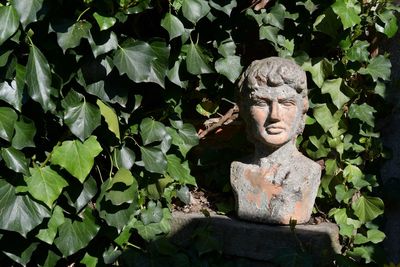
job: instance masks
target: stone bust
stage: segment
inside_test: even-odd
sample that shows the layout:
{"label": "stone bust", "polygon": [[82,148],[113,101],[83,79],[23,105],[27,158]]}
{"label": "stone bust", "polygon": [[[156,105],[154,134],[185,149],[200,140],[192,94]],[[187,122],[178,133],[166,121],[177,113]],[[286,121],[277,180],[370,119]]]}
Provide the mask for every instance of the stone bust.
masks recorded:
{"label": "stone bust", "polygon": [[254,155],[240,162],[236,161],[231,164],[231,183],[235,197],[238,217],[242,219],[266,223],[281,224],[289,224],[291,218],[299,223],[305,223],[309,221],[320,182],[321,169],[320,165],[301,154],[297,149],[295,144],[296,138],[304,130],[304,116],[308,108],[306,73],[295,63],[287,59],[272,57],[261,60],[255,60],[242,75],[238,83],[238,103],[240,115],[246,124],[247,137],[255,146]]}

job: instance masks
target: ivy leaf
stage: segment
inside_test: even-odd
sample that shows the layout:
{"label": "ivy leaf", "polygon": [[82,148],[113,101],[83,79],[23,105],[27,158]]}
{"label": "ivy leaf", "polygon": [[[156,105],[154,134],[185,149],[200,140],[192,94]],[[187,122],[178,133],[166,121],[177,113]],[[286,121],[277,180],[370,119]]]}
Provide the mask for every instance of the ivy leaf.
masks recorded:
{"label": "ivy leaf", "polygon": [[357,246],[359,247],[354,247],[352,250],[347,252],[346,254],[352,257],[357,258],[362,258],[364,259],[366,263],[370,263],[372,260],[372,256],[375,252],[376,249],[372,246]]}
{"label": "ivy leaf", "polygon": [[332,101],[338,109],[341,109],[345,103],[346,103],[351,99],[341,92],[342,78],[336,78],[338,79],[326,80],[325,80],[321,88],[321,92],[325,94],[326,93],[328,93],[331,97]]}
{"label": "ivy leaf", "polygon": [[370,54],[368,50],[369,44],[369,42],[368,41],[364,41],[356,40],[351,47],[351,48],[346,51],[346,55],[348,59],[352,61],[367,62]]}
{"label": "ivy leaf", "polygon": [[29,171],[27,159],[25,157],[24,153],[12,147],[8,147],[10,148],[2,148],[1,151],[1,155],[5,162],[7,167],[15,171],[15,172],[22,173],[26,175],[29,175]]}
{"label": "ivy leaf", "polygon": [[362,222],[366,222],[371,221],[381,214],[383,214],[384,207],[384,203],[383,202],[380,198],[376,197],[365,196],[361,196],[352,204],[352,208],[357,216],[360,220]]}
{"label": "ivy leaf", "polygon": [[102,149],[95,136],[91,136],[83,143],[77,140],[71,141],[64,141],[61,146],[53,148],[53,154],[51,158],[51,163],[59,165],[65,169],[82,183],[83,183],[92,168],[94,163],[94,159],[102,150]]}
{"label": "ivy leaf", "polygon": [[[105,193],[105,199],[111,201],[115,205],[120,205],[124,203],[132,203],[137,204],[138,192],[138,184],[135,178],[134,178],[129,170],[122,168],[121,167],[115,175],[111,180],[107,186],[107,193]],[[122,184],[128,188],[122,189],[118,184]],[[113,189],[114,185],[116,185],[117,189]]]}
{"label": "ivy leaf", "polygon": [[196,185],[196,183],[195,179],[190,173],[190,171],[189,166],[187,161],[181,163],[181,161],[177,156],[172,154],[173,155],[167,155],[167,171],[170,176],[181,184],[185,184]]}
{"label": "ivy leaf", "polygon": [[63,213],[63,209],[58,206],[57,205],[54,209],[46,229],[41,229],[37,235],[36,236],[36,237],[50,245],[52,245],[57,233],[58,229],[58,227],[64,223],[65,219]]}
{"label": "ivy leaf", "polygon": [[381,231],[377,229],[370,229],[372,230],[368,230],[367,233],[368,241],[369,241],[375,244],[382,242],[385,239],[386,235]]}
{"label": "ivy leaf", "polygon": [[286,8],[281,4],[275,4],[271,9],[266,15],[263,21],[265,24],[269,24],[282,30],[284,29],[284,22],[286,15]]}
{"label": "ivy leaf", "polygon": [[4,107],[0,107],[0,137],[7,141],[11,141],[14,131],[14,125],[17,119],[17,115],[13,109],[12,108]]}
{"label": "ivy leaf", "polygon": [[211,9],[207,1],[203,0],[184,0],[182,4],[182,10],[183,16],[194,24],[195,24],[202,18],[208,14]]}
{"label": "ivy leaf", "polygon": [[27,147],[35,147],[35,145],[34,140],[33,140],[36,133],[36,129],[35,125],[32,120],[29,119],[25,117],[21,117],[23,118],[19,120],[14,124],[15,130],[15,134],[12,140],[12,146],[17,149],[21,149]]}
{"label": "ivy leaf", "polygon": [[131,169],[135,161],[135,153],[131,149],[124,145],[120,148],[115,149],[114,152],[114,163],[118,169],[122,168],[129,169],[127,170]]}
{"label": "ivy leaf", "polygon": [[106,30],[113,26],[116,22],[117,21],[116,18],[112,17],[107,17],[103,16],[96,12],[95,13],[94,11],[93,16],[98,24],[100,28],[101,31]]}
{"label": "ivy leaf", "polygon": [[18,15],[15,9],[11,6],[0,6],[0,45],[2,44],[17,31],[19,24],[19,20]]}
{"label": "ivy leaf", "polygon": [[90,45],[94,56],[97,57],[104,54],[117,49],[118,45],[118,40],[116,35],[114,32],[104,31],[106,32],[102,32],[95,34],[89,33],[90,35],[88,39]]}
{"label": "ivy leaf", "polygon": [[98,108],[90,103],[84,101],[75,106],[71,106],[67,108],[64,117],[65,124],[70,128],[71,132],[81,140],[84,141],[87,137],[91,135],[94,130],[101,124],[101,115]]}
{"label": "ivy leaf", "polygon": [[164,80],[168,67],[169,49],[164,42],[154,41],[156,42],[148,43],[141,41],[128,41],[117,50],[114,56],[114,63],[118,70],[122,74],[127,74],[128,77],[135,82],[153,82],[158,84],[164,88]]}
{"label": "ivy leaf", "polygon": [[344,184],[339,184],[335,186],[335,190],[336,192],[335,197],[338,202],[342,202],[342,201],[346,204],[348,204],[349,200],[352,198],[356,191],[356,189],[350,188],[352,189],[347,189]]}
{"label": "ivy leaf", "polygon": [[313,112],[313,114],[315,118],[326,133],[338,123],[334,118],[331,112],[328,107],[324,104],[322,104],[314,107]]}
{"label": "ivy leaf", "polygon": [[242,71],[242,67],[240,63],[240,57],[236,56],[229,56],[227,57],[218,59],[215,63],[215,68],[218,73],[222,74],[226,77],[233,83],[234,83],[241,73]]}
{"label": "ivy leaf", "polygon": [[353,184],[356,189],[360,189],[366,186],[369,186],[370,184],[369,182],[364,179],[364,176],[361,170],[356,166],[350,164],[348,165],[347,165],[343,171],[343,175],[347,180]]}
{"label": "ivy leaf", "polygon": [[141,154],[145,169],[149,171],[150,172],[159,173],[163,174],[166,169],[167,165],[167,161],[165,156],[161,149],[154,147],[140,147]]}
{"label": "ivy leaf", "polygon": [[92,25],[88,22],[82,20],[75,23],[68,27],[67,31],[63,30],[63,31],[56,29],[59,27],[55,26],[57,33],[57,41],[59,45],[62,49],[65,54],[66,49],[78,47],[80,43],[82,38],[84,38],[88,39],[90,35],[90,30]]}
{"label": "ivy leaf", "polygon": [[84,182],[83,184],[76,185],[70,182],[69,184],[68,191],[65,191],[64,195],[65,195],[68,200],[68,204],[72,206],[76,209],[77,212],[80,212],[96,194],[98,190],[96,181],[95,180],[92,176],[89,176]]}
{"label": "ivy leaf", "polygon": [[69,256],[73,254],[83,248],[87,246],[90,241],[95,237],[100,227],[96,224],[94,218],[89,210],[86,210],[82,221],[72,221],[69,219],[65,218],[65,222],[59,227],[59,233],[58,237],[53,241],[57,247],[65,257]]}
{"label": "ivy leaf", "polygon": [[385,34],[388,38],[392,38],[396,33],[398,29],[397,20],[396,16],[393,11],[389,10],[386,10],[381,13],[378,14],[379,19],[383,22],[383,26],[379,25],[381,24],[375,23],[375,27],[377,31]]}
{"label": "ivy leaf", "polygon": [[318,87],[322,87],[323,83],[324,83],[325,79],[331,75],[333,71],[333,64],[326,59],[324,59],[313,65],[312,65],[311,61],[304,63],[302,67],[304,70],[310,72],[312,76],[312,79],[314,82]]}
{"label": "ivy leaf", "polygon": [[37,20],[37,15],[38,11],[42,8],[43,4],[43,0],[27,0],[21,1],[17,0],[13,0],[12,3],[13,6],[16,10],[19,15],[19,18],[21,22],[24,27],[25,28],[29,23],[34,22]]}
{"label": "ivy leaf", "polygon": [[372,58],[370,62],[366,68],[360,68],[359,73],[362,74],[367,75],[370,74],[374,81],[376,81],[380,78],[384,80],[390,80],[391,70],[391,64],[390,60],[386,58],[382,55],[379,55],[379,56]]}
{"label": "ivy leaf", "polygon": [[31,176],[25,178],[28,188],[29,193],[36,199],[43,202],[51,209],[54,202],[60,195],[64,187],[65,187],[69,184],[55,171],[48,166],[46,166],[42,168],[39,167],[31,168],[30,169]]}
{"label": "ivy leaf", "polygon": [[119,140],[120,138],[119,121],[114,109],[105,104],[100,100],[98,99],[96,102],[100,110],[101,115],[103,116],[108,126],[108,129],[115,134],[115,135]]}
{"label": "ivy leaf", "polygon": [[259,30],[259,36],[260,40],[266,39],[273,43],[275,45],[277,45],[278,41],[278,36],[279,28],[272,26],[268,25],[266,26],[261,26]]}
{"label": "ivy leaf", "polygon": [[44,218],[50,217],[50,212],[48,209],[34,201],[27,195],[16,195],[14,187],[3,179],[0,179],[0,207],[2,207],[0,210],[0,229],[17,232],[26,237],[28,232],[29,232],[37,226],[42,223]]}
{"label": "ivy leaf", "polygon": [[[227,15],[230,16],[233,9],[237,6],[237,2],[236,0],[230,1],[215,1],[211,0],[213,1],[209,1],[209,5],[213,8],[219,11],[223,12]],[[224,4],[226,5],[223,5]]]}
{"label": "ivy leaf", "polygon": [[353,104],[350,106],[348,114],[351,119],[358,119],[368,124],[369,126],[374,127],[374,114],[376,111],[373,107],[365,103],[361,104],[362,105]]}
{"label": "ivy leaf", "polygon": [[168,31],[170,40],[174,39],[176,37],[180,36],[185,32],[183,23],[175,16],[170,13],[166,13],[166,14],[164,17],[161,21],[161,25],[164,29]]}
{"label": "ivy leaf", "polygon": [[52,111],[55,109],[55,105],[51,98],[51,95],[55,95],[56,93],[55,89],[51,87],[51,76],[50,67],[45,57],[41,52],[36,46],[32,45],[30,49],[28,60],[26,67],[26,81],[28,88],[28,92],[32,99],[41,104],[42,108],[46,111]]}
{"label": "ivy leaf", "polygon": [[140,216],[142,221],[144,225],[147,225],[151,223],[159,223],[163,217],[163,212],[162,207],[160,202],[156,203],[152,201],[150,201],[146,209],[141,211],[141,215]]}
{"label": "ivy leaf", "polygon": [[13,106],[16,110],[21,111],[23,90],[20,88],[16,86],[16,81],[12,81],[10,85],[8,82],[6,82],[0,83],[0,99],[8,103]]}
{"label": "ivy leaf", "polygon": [[195,44],[191,42],[188,48],[186,60],[186,65],[188,72],[195,75],[208,73],[212,73],[214,72],[209,65],[209,60],[203,52],[199,45]]}
{"label": "ivy leaf", "polygon": [[162,123],[149,118],[144,118],[146,119],[143,119],[140,125],[140,132],[143,142],[144,145],[146,145],[156,141],[162,141],[165,135],[167,134],[165,126]]}
{"label": "ivy leaf", "polygon": [[359,15],[361,11],[361,8],[356,0],[336,0],[334,4],[331,6],[334,12],[338,15],[341,20],[344,29],[346,29],[354,26],[360,23],[361,19]]}

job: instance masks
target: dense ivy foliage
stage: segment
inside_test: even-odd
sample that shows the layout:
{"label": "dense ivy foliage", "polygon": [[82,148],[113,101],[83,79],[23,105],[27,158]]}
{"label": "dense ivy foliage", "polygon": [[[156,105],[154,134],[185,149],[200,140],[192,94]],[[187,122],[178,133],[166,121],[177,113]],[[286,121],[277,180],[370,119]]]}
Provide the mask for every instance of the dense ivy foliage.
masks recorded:
{"label": "dense ivy foliage", "polygon": [[[393,37],[397,29],[395,9],[388,1],[369,0],[293,1],[289,0],[265,1],[253,6],[250,2],[206,0],[56,0],[0,0],[0,233],[0,265],[16,263],[49,266],[79,263],[91,266],[114,263],[142,266],[150,263],[138,255],[150,251],[151,241],[169,232],[172,202],[178,199],[183,203],[189,203],[189,187],[197,184],[189,169],[188,152],[200,142],[193,123],[213,117],[231,107],[234,101],[234,83],[241,72],[252,60],[274,55],[292,58],[309,73],[310,105],[305,133],[298,141],[300,149],[325,167],[315,211],[316,215],[334,221],[339,225],[344,256],[339,261],[379,262],[378,244],[386,237],[379,227],[379,220],[384,211],[378,185],[378,166],[385,154],[379,138],[379,126],[376,119],[385,114],[385,89],[390,77],[391,62],[379,50],[379,40]],[[172,253],[172,266],[189,266],[194,256],[180,253],[168,243],[160,242],[155,250],[164,254]],[[229,176],[225,173],[214,181],[222,191],[229,191]],[[200,255],[214,247],[208,243],[197,250]],[[193,166],[207,167],[206,162],[192,160]],[[234,145],[238,139],[223,140]],[[215,155],[212,161],[218,165]]]}

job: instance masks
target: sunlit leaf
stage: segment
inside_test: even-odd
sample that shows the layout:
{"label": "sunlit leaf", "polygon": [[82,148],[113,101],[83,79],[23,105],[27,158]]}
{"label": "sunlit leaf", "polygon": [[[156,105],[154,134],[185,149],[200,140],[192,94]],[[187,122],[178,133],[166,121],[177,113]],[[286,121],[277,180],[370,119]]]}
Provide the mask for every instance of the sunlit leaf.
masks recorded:
{"label": "sunlit leaf", "polygon": [[31,176],[25,178],[28,188],[30,194],[36,199],[43,202],[50,208],[51,208],[54,202],[60,195],[64,187],[66,187],[68,184],[57,172],[53,170],[48,166],[42,168],[38,167],[30,168]]}
{"label": "sunlit leaf", "polygon": [[94,163],[94,159],[102,150],[100,145],[94,136],[92,136],[83,143],[77,140],[71,141],[65,141],[59,146],[54,148],[52,157],[51,158],[51,162],[61,166],[65,169],[82,183],[83,183],[92,168]]}
{"label": "sunlit leaf", "polygon": [[242,72],[242,67],[240,63],[240,57],[236,56],[227,56],[229,57],[218,59],[215,63],[215,68],[218,73],[222,74],[228,78],[233,84]]}
{"label": "sunlit leaf", "polygon": [[207,14],[210,10],[210,6],[209,6],[207,1],[203,0],[184,0],[182,4],[182,12],[185,18],[195,24],[202,18],[207,15]]}
{"label": "sunlit leaf", "polygon": [[51,75],[49,63],[45,57],[42,53],[36,46],[32,45],[30,48],[30,51],[26,68],[26,81],[28,88],[28,92],[32,99],[41,104],[44,111],[51,111],[55,109],[55,104],[51,98],[51,96],[56,94],[55,89],[51,87]]}
{"label": "sunlit leaf", "polygon": [[391,64],[390,60],[381,55],[380,54],[379,56],[372,58],[370,62],[366,68],[361,68],[358,72],[361,74],[370,74],[374,81],[376,81],[380,78],[384,80],[390,80],[391,70]]}
{"label": "sunlit leaf", "polygon": [[364,62],[368,61],[369,55],[370,54],[368,50],[368,48],[370,44],[366,41],[364,41],[356,40],[352,45],[350,49],[346,51],[346,55],[350,61],[357,61]]}
{"label": "sunlit leaf", "polygon": [[87,246],[90,241],[95,237],[100,227],[96,224],[93,215],[90,215],[91,211],[87,210],[84,214],[83,221],[72,221],[69,219],[65,218],[65,222],[59,227],[59,235],[54,241],[55,244],[64,256],[69,256],[73,254],[83,248]]}
{"label": "sunlit leaf", "polygon": [[162,141],[165,135],[166,135],[166,131],[165,126],[161,123],[152,119],[148,118],[144,118],[141,123],[140,126],[140,132],[143,142],[144,145],[146,145],[156,141]]}
{"label": "sunlit leaf", "polygon": [[0,99],[3,100],[13,106],[16,110],[21,111],[22,101],[22,96],[23,92],[16,86],[16,82],[12,81],[10,84],[7,82],[0,83]]}
{"label": "sunlit leaf", "polygon": [[15,33],[18,28],[19,24],[19,20],[18,15],[15,9],[11,6],[0,6],[0,45],[3,43],[10,37]]}
{"label": "sunlit leaf", "polygon": [[64,54],[67,49],[77,47],[81,43],[81,39],[84,38],[88,39],[89,38],[90,30],[92,25],[89,22],[81,20],[69,26],[66,30],[67,31],[57,31],[57,41],[59,45],[63,50]]}
{"label": "sunlit leaf", "polygon": [[53,242],[56,236],[58,229],[59,226],[65,222],[65,219],[63,214],[63,210],[61,207],[57,206],[53,209],[53,212],[49,221],[46,229],[41,229],[37,235],[36,236],[36,237],[50,245],[54,243]]}
{"label": "sunlit leaf", "polygon": [[141,154],[145,169],[151,172],[159,173],[163,174],[166,169],[167,165],[167,161],[165,156],[161,149],[154,147],[140,147]]}
{"label": "sunlit leaf", "polygon": [[17,115],[13,109],[12,108],[4,107],[0,107],[0,137],[7,141],[11,141],[14,131],[14,125],[17,119]]}
{"label": "sunlit leaf", "polygon": [[175,38],[176,37],[181,36],[184,32],[184,27],[182,22],[175,16],[170,13],[166,13],[166,14],[162,20],[161,22],[161,26],[168,31],[169,35],[169,37],[171,40]]}
{"label": "sunlit leaf", "polygon": [[360,23],[361,19],[359,15],[361,11],[361,8],[357,0],[336,0],[334,4],[331,6],[333,10],[340,18],[343,25],[343,28],[346,29],[354,26]]}
{"label": "sunlit leaf", "polygon": [[29,173],[28,164],[27,158],[26,160],[24,153],[12,147],[8,147],[10,148],[2,148],[1,151],[1,155],[5,162],[7,167],[15,171],[15,172],[22,173],[26,175],[30,174]]}
{"label": "sunlit leaf", "polygon": [[114,109],[105,104],[100,100],[98,99],[96,102],[100,110],[101,115],[103,116],[108,126],[108,129],[115,134],[115,135],[119,140],[120,138],[119,121]]}
{"label": "sunlit leaf", "polygon": [[96,12],[95,13],[94,11],[93,16],[98,24],[98,25],[102,31],[105,30],[106,30],[113,26],[116,22],[117,21],[116,18],[112,17],[107,17],[103,16]]}
{"label": "sunlit leaf", "polygon": [[118,40],[116,34],[113,32],[104,31],[99,33],[95,34],[90,33],[90,35],[88,40],[93,52],[94,56],[97,57],[104,54],[117,49],[118,45]]}
{"label": "sunlit leaf", "polygon": [[34,137],[35,137],[36,132],[36,128],[34,122],[29,119],[25,117],[22,117],[21,119],[16,122],[14,126],[15,128],[15,134],[13,138],[12,139],[12,145],[14,148],[21,149],[27,147],[35,147]]}
{"label": "sunlit leaf", "polygon": [[114,150],[114,159],[116,167],[119,168],[131,169],[135,161],[135,152],[126,146],[122,146],[121,148],[118,148]]}
{"label": "sunlit leaf", "polygon": [[17,232],[26,237],[27,233],[29,232],[41,223],[44,218],[50,217],[50,211],[45,207],[33,200],[27,195],[16,195],[14,187],[3,179],[0,179],[0,207],[2,207],[0,210],[0,229]]}
{"label": "sunlit leaf", "polygon": [[18,0],[12,0],[12,5],[16,10],[19,15],[19,18],[23,26],[26,27],[29,23],[34,22],[37,20],[37,15],[38,11],[42,8],[43,4],[43,0],[26,0],[22,1]]}
{"label": "sunlit leaf", "polygon": [[188,162],[186,161],[182,163],[180,159],[175,155],[167,155],[167,160],[168,162],[167,167],[167,171],[170,176],[181,184],[187,184],[196,185],[196,183],[195,179],[190,173]]}
{"label": "sunlit leaf", "polygon": [[188,48],[186,61],[186,65],[188,72],[195,75],[208,73],[212,73],[214,72],[210,66],[209,65],[209,60],[200,47],[200,46],[191,42]]}
{"label": "sunlit leaf", "polygon": [[380,198],[376,197],[365,196],[361,196],[352,204],[352,208],[359,219],[363,222],[371,221],[380,215],[383,214],[384,209],[384,205],[382,200]]}
{"label": "sunlit leaf", "polygon": [[349,112],[348,114],[351,119],[358,119],[364,122],[373,127],[375,123],[374,122],[374,114],[376,111],[373,107],[365,103],[364,103],[360,105],[356,104],[352,104],[350,107]]}
{"label": "sunlit leaf", "polygon": [[87,101],[83,101],[77,105],[68,107],[64,116],[64,120],[66,125],[70,128],[71,132],[81,140],[83,141],[92,134],[92,133],[101,123],[101,115],[99,111],[99,108],[90,103],[86,102]]}

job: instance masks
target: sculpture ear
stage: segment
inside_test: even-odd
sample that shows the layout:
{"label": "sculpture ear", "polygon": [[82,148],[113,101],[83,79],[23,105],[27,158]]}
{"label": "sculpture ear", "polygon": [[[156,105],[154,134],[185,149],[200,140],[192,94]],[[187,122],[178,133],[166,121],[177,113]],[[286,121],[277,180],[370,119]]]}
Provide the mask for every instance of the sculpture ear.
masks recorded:
{"label": "sculpture ear", "polygon": [[305,97],[303,99],[303,113],[306,113],[309,107],[308,99],[309,98]]}

